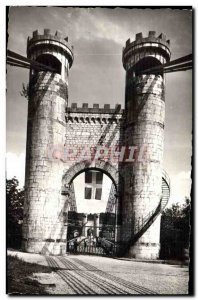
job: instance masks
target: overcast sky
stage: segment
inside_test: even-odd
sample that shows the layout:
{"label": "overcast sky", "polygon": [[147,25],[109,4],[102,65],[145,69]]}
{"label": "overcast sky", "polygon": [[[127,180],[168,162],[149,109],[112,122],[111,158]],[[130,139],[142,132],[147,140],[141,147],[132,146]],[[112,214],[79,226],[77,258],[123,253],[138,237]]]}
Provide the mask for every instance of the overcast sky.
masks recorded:
{"label": "overcast sky", "polygon": [[[26,50],[27,37],[32,35],[33,31],[37,29],[42,33],[44,28],[50,28],[54,34],[56,30],[62,31],[64,37],[69,36],[69,41],[74,47],[74,63],[69,74],[69,103],[76,102],[80,104],[87,101],[90,105],[94,103],[109,103],[113,108],[116,103],[120,103],[124,108],[125,71],[122,65],[122,48],[129,37],[134,40],[136,33],[141,32],[147,37],[149,30],[155,30],[159,36],[162,31],[170,39],[172,56],[171,60],[192,53],[192,16],[190,11],[163,9],[158,10],[144,9],[126,9],[122,8],[110,9],[105,8],[87,9],[83,8],[27,7],[11,7],[9,15],[9,25],[8,29],[9,35],[8,48],[25,56]],[[171,179],[171,199],[170,203],[180,201],[190,194],[191,148],[192,108],[192,71],[166,74],[166,111],[165,134],[164,167]],[[19,95],[23,84],[28,82],[28,70],[7,66],[7,174],[8,178],[16,175],[19,180],[23,186],[27,117],[27,100]]]}

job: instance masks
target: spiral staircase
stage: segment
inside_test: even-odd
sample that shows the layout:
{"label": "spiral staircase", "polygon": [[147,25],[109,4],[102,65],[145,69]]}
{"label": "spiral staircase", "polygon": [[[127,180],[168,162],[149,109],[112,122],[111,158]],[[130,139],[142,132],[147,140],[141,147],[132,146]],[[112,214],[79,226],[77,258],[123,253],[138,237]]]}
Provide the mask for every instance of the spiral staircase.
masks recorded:
{"label": "spiral staircase", "polygon": [[[113,253],[118,255],[121,256],[125,254],[129,251],[130,247],[134,245],[137,241],[147,230],[154,222],[157,218],[164,210],[168,202],[170,195],[170,180],[168,175],[163,169],[162,178],[162,196],[158,205],[156,208],[149,212],[149,214],[144,217],[141,218],[141,222],[140,224],[139,220],[135,223],[134,228],[134,232],[131,238],[128,242],[123,244],[118,251],[120,253]],[[108,243],[104,240],[101,244],[107,255],[108,253],[109,255],[109,250]],[[112,251],[112,246],[111,248],[111,253]]]}

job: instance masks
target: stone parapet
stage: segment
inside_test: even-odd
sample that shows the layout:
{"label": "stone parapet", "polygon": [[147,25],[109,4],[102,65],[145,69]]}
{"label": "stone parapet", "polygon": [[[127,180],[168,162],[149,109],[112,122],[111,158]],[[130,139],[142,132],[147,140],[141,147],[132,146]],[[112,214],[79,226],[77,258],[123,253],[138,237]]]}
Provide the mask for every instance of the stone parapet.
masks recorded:
{"label": "stone parapet", "polygon": [[104,106],[102,107],[98,104],[93,104],[93,106],[91,107],[87,104],[89,103],[83,103],[81,107],[80,106],[79,108],[77,103],[72,103],[70,107],[67,108],[67,113],[78,113],[95,114],[104,114],[119,115],[123,114],[124,110],[122,109],[120,104],[116,104],[115,107],[116,108],[111,108],[110,104],[104,104]]}
{"label": "stone parapet", "polygon": [[166,39],[166,37],[162,32],[157,38],[155,31],[149,31],[149,33],[148,37],[143,37],[142,33],[140,33],[136,34],[136,39],[132,42],[128,39],[124,48],[123,49],[123,65],[126,70],[127,70],[134,66],[137,62],[138,61],[144,57],[152,56],[156,57],[163,63],[170,60],[171,53],[169,47],[170,49],[170,41]]}
{"label": "stone parapet", "polygon": [[44,29],[44,30],[43,34],[40,34],[36,29],[33,33],[32,37],[28,37],[27,42],[27,56],[30,57],[32,52],[37,51],[40,49],[45,48],[51,48],[55,49],[59,52],[63,52],[68,58],[71,67],[72,64],[74,59],[73,52],[73,46],[71,46],[68,42],[68,37],[63,37],[61,32],[56,30],[56,34],[52,34],[50,29]]}

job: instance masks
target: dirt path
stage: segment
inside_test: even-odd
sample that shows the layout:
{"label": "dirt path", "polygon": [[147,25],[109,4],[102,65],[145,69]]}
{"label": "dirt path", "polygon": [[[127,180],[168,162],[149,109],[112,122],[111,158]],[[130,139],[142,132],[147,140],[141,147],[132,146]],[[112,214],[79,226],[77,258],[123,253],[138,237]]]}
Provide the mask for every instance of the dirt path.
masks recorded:
{"label": "dirt path", "polygon": [[[187,294],[187,282],[188,284],[187,268],[182,269],[178,267],[169,266],[136,262],[115,260],[110,258],[103,257],[76,255],[56,257],[54,256],[45,256],[37,254],[31,254],[19,252],[9,251],[9,255],[16,255],[26,261],[43,265],[48,266],[52,269],[52,273],[40,273],[34,274],[34,279],[38,280],[41,284],[45,285],[46,289],[50,294],[63,295],[69,294],[84,295],[135,295],[174,294]],[[160,281],[156,286],[156,271],[158,274],[158,278],[162,277],[162,287]],[[141,276],[141,272],[147,275],[145,279]],[[163,277],[165,280],[163,283]]]}

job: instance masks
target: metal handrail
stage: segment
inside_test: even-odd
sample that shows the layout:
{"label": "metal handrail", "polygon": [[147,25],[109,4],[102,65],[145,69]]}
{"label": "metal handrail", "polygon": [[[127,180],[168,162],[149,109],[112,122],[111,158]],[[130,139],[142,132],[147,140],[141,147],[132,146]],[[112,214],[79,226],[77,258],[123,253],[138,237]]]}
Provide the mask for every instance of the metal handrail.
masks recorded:
{"label": "metal handrail", "polygon": [[165,180],[168,186],[170,191],[171,184],[170,182],[170,178],[167,172],[163,169],[162,172],[162,179],[164,179],[164,182]]}
{"label": "metal handrail", "polygon": [[[162,196],[159,203],[157,207],[148,213],[144,218],[137,220],[135,225],[134,228],[134,235],[129,243],[130,247],[132,243],[141,236],[144,232],[144,230],[143,229],[147,227],[149,224],[149,222],[153,221],[155,217],[157,217],[164,207],[162,207],[162,204],[163,196]],[[162,170],[162,180],[164,180],[168,187],[169,191],[169,196],[170,194],[170,179],[166,171],[164,170]],[[142,221],[140,224],[139,220],[143,220]],[[142,234],[141,233],[142,231]]]}
{"label": "metal handrail", "polygon": [[138,228],[138,231],[135,232],[135,234],[139,234],[137,233],[140,232],[147,224],[151,219],[153,216],[154,218],[157,212],[158,214],[158,210],[159,212],[161,208],[162,198],[161,199],[157,207],[157,208],[154,209],[145,216],[147,217],[142,218],[141,226],[140,228],[138,220],[139,221],[138,219],[137,223],[138,222],[135,226],[135,229]]}

